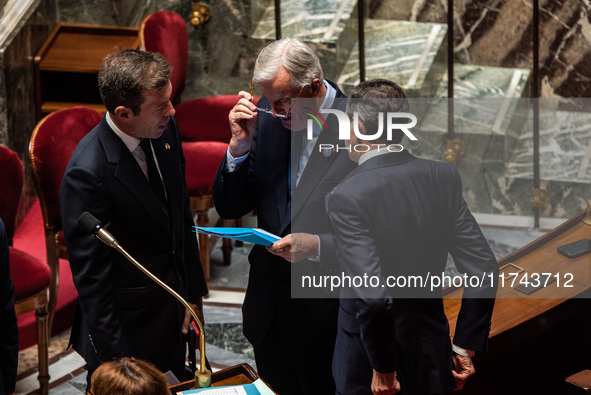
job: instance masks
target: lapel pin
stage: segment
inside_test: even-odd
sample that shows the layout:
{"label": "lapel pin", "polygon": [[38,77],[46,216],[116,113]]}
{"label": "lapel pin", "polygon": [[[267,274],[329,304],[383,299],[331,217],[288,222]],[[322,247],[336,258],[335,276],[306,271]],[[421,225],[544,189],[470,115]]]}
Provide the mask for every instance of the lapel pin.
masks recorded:
{"label": "lapel pin", "polygon": [[326,158],[330,158],[335,150],[334,148],[323,148],[321,151],[323,156]]}
{"label": "lapel pin", "polygon": [[164,148],[165,146],[165,150],[169,150],[171,149],[171,145],[170,147],[169,143],[165,143]]}

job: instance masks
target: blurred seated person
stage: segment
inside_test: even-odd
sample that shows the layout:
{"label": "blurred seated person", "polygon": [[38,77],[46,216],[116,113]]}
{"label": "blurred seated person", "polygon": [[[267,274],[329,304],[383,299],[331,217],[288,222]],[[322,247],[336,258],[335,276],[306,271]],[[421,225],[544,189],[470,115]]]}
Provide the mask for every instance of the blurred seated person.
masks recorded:
{"label": "blurred seated person", "polygon": [[17,320],[14,309],[15,299],[15,291],[10,273],[9,250],[8,238],[4,222],[0,218],[0,323],[0,395],[13,394],[15,389],[16,382],[19,338]]}
{"label": "blurred seated person", "polygon": [[159,370],[150,362],[125,357],[120,359],[101,364],[92,375],[90,395],[170,395],[167,381],[163,373]]}

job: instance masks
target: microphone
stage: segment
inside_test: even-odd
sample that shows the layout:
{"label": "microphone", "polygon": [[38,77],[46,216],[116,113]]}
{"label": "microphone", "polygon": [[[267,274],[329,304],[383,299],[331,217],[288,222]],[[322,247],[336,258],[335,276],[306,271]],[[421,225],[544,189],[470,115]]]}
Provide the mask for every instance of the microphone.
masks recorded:
{"label": "microphone", "polygon": [[115,238],[107,231],[102,227],[102,223],[98,219],[88,212],[83,212],[78,219],[78,224],[85,230],[89,233],[92,233],[104,243],[110,247],[115,248],[119,245]]}
{"label": "microphone", "polygon": [[98,219],[88,212],[83,212],[78,219],[78,225],[87,232],[95,235],[100,240],[107,245],[115,249],[151,279],[177,299],[190,312],[198,327],[200,332],[200,367],[195,373],[196,388],[205,388],[211,386],[211,371],[207,369],[206,365],[204,331],[203,326],[196,313],[185,299],[183,298],[175,291],[159,279],[133,258],[117,241],[107,230],[102,227],[102,223]]}

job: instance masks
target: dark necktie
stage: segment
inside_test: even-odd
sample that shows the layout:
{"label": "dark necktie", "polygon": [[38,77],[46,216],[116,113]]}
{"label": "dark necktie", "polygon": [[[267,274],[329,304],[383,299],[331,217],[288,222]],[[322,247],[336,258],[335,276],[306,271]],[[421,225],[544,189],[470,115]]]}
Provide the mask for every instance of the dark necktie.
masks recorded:
{"label": "dark necktie", "polygon": [[302,150],[302,135],[299,133],[291,132],[292,134],[291,138],[290,161],[288,172],[289,183],[288,186],[289,195],[292,196],[295,191],[297,184],[298,179],[300,176],[299,171],[301,154]]}
{"label": "dark necktie", "polygon": [[144,138],[140,143],[140,145],[143,150],[145,154],[149,180],[152,188],[156,194],[161,203],[164,208],[166,207],[166,199],[163,184],[155,162],[149,138]]}

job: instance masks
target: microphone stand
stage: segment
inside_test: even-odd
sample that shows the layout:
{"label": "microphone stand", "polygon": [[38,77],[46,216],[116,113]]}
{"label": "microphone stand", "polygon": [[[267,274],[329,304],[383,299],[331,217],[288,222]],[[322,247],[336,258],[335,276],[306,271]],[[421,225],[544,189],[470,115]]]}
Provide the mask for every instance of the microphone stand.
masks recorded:
{"label": "microphone stand", "polygon": [[205,343],[203,326],[196,313],[186,300],[166,284],[159,279],[132,257],[116,240],[108,231],[103,228],[99,221],[95,217],[96,223],[93,229],[94,235],[105,244],[115,249],[134,265],[151,279],[177,299],[191,314],[197,325],[200,332],[200,345],[199,349],[200,353],[200,367],[195,373],[195,388],[205,388],[211,386],[211,371],[206,368],[205,355]]}

